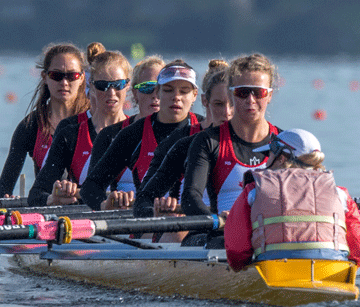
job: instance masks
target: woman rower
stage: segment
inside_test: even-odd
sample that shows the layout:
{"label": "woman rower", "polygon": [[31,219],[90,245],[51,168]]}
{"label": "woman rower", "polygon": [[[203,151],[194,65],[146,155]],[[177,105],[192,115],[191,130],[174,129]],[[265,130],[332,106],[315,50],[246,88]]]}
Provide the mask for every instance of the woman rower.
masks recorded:
{"label": "woman rower", "polygon": [[[126,97],[126,92],[129,86],[132,69],[127,59],[119,51],[107,51],[97,54],[95,49],[95,53],[90,52],[88,59],[90,65],[91,81],[90,90],[96,99],[96,108],[94,114],[89,120],[77,125],[71,125],[66,127],[59,132],[55,138],[49,153],[49,156],[44,167],[39,174],[29,194],[28,203],[33,206],[40,205],[48,205],[67,204],[75,202],[79,197],[77,188],[82,184],[86,176],[94,139],[103,128],[109,125],[125,120],[127,117],[123,111],[123,107]],[[60,180],[65,169],[67,170],[72,181]]]}
{"label": "woman rower", "polygon": [[[230,120],[233,114],[233,108],[228,98],[228,91],[226,85],[226,69],[228,65],[224,60],[211,60],[209,63],[209,68],[204,77],[202,87],[202,103],[205,109],[206,117],[204,121],[197,125],[176,130],[165,140],[156,149],[147,174],[142,183],[140,191],[134,204],[134,215],[143,217],[148,216],[153,216],[154,202],[155,199],[155,213],[158,214],[159,209],[162,211],[173,211],[176,207],[179,196],[179,187],[185,171],[184,167],[187,152],[191,142],[197,132],[207,128],[211,125],[218,126],[226,121]],[[165,198],[164,195],[175,185],[176,189],[169,194],[174,196]]]}
{"label": "woman rower", "polygon": [[[266,170],[248,172],[245,177],[244,189],[232,207],[225,226],[225,245],[229,264],[236,272],[251,262],[254,253],[257,261],[276,259],[320,259],[353,260],[360,266],[360,215],[356,204],[349,194],[346,188],[336,186],[332,172],[326,172],[323,163],[325,156],[316,137],[309,132],[301,129],[292,129],[281,132],[278,136],[273,138],[270,144],[254,149],[258,152],[270,151]],[[350,257],[347,256],[350,248]]]}
{"label": "woman rower", "polygon": [[[86,86],[85,91],[86,95],[90,102],[90,108],[86,111],[82,113],[77,115],[71,116],[62,120],[58,125],[55,131],[54,138],[59,130],[60,131],[65,127],[70,124],[75,125],[83,120],[86,120],[91,117],[94,112],[96,107],[96,103],[94,95],[90,93],[90,77],[91,77],[90,73],[87,68],[85,72]],[[87,47],[87,58],[91,57],[93,53],[94,54],[99,54],[105,52],[106,48],[101,43],[97,42],[91,42]],[[81,118],[80,121],[77,117]]]}
{"label": "woman rower", "polygon": [[159,143],[169,135],[173,130],[189,125],[195,124],[204,118],[190,112],[190,108],[195,101],[197,96],[196,74],[194,70],[182,60],[176,60],[166,65],[160,72],[157,81],[156,93],[160,100],[160,111],[139,120],[128,127],[120,131],[106,152],[86,179],[81,190],[81,195],[84,201],[95,210],[106,207],[106,197],[105,193],[106,189],[116,177],[120,173],[127,167],[131,168],[135,186],[138,189],[150,164],[154,151]]}
{"label": "woman rower", "polygon": [[[228,70],[228,78],[229,96],[234,106],[234,115],[232,119],[218,127],[210,128],[203,132],[198,133],[194,139],[189,149],[184,180],[184,189],[181,200],[182,211],[187,215],[201,215],[218,214],[226,217],[232,205],[242,189],[241,184],[244,172],[249,169],[264,168],[268,157],[263,153],[252,153],[253,149],[269,143],[271,134],[278,134],[279,130],[265,119],[266,109],[272,98],[272,93],[275,80],[275,68],[265,56],[258,54],[237,58],[233,61]],[[214,240],[216,246],[222,247],[223,234],[216,232],[210,234],[208,238],[210,243],[212,237],[220,236],[219,240]],[[206,187],[210,200],[210,208],[203,203],[203,193]],[[189,236],[188,244],[192,244]]]}
{"label": "woman rower", "polygon": [[[27,153],[34,159],[34,165],[35,175],[37,175],[44,163],[45,158],[52,142],[52,137],[59,122],[66,117],[85,112],[89,107],[89,102],[85,95],[85,80],[84,73],[85,63],[83,53],[75,46],[71,44],[61,44],[55,45],[51,44],[45,49],[43,60],[37,66],[41,71],[41,79],[36,89],[28,109],[32,110],[19,124],[14,133],[11,141],[9,153],[0,178],[0,197],[9,197],[13,192],[14,187],[24,164]],[[77,118],[79,122],[88,118],[84,115]]]}
{"label": "woman rower", "polygon": [[[134,104],[139,108],[139,113],[130,117],[124,121],[110,126],[103,129],[96,138],[93,148],[89,168],[89,173],[90,173],[110,145],[112,141],[120,130],[126,127],[139,119],[147,116],[159,111],[160,107],[159,100],[155,92],[155,88],[157,81],[157,77],[162,68],[165,66],[165,62],[158,56],[149,56],[138,63],[134,68],[131,83]],[[117,201],[117,203],[122,196],[124,202],[131,202],[134,197],[135,187],[133,183],[132,173],[127,167],[117,178],[115,182],[115,186],[112,187],[113,192],[108,195],[108,199],[110,203]],[[119,191],[118,194],[115,190]]]}

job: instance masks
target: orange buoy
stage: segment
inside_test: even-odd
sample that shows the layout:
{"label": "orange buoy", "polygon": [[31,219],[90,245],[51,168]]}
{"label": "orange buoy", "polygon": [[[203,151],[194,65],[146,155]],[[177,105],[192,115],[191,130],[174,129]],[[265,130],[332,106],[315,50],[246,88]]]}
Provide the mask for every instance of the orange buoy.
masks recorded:
{"label": "orange buoy", "polygon": [[16,94],[17,93],[11,92],[7,92],[5,96],[5,99],[7,103],[11,103],[12,104],[17,102],[18,98]]}
{"label": "orange buoy", "polygon": [[360,88],[360,83],[358,81],[354,80],[349,83],[349,87],[350,91],[353,91],[354,92],[359,90]]}
{"label": "orange buoy", "polygon": [[318,109],[313,112],[313,118],[316,120],[321,120],[319,121],[325,120],[327,116],[326,111],[321,109]]}
{"label": "orange buoy", "polygon": [[321,79],[317,79],[313,80],[312,84],[313,86],[316,90],[320,90],[324,88],[325,84],[323,80]]}

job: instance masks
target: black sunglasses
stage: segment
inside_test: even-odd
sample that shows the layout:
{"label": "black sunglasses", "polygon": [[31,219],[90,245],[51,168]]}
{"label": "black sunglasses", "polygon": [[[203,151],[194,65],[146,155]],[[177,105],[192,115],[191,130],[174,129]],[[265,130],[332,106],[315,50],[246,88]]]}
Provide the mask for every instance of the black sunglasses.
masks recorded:
{"label": "black sunglasses", "polygon": [[66,73],[58,71],[49,71],[48,74],[49,78],[55,81],[60,81],[64,79],[64,78],[69,81],[71,82],[77,80],[81,77],[82,73],[80,72],[68,72]]}
{"label": "black sunglasses", "polygon": [[91,82],[95,87],[97,90],[101,91],[105,91],[109,90],[110,87],[112,87],[116,90],[120,90],[124,89],[127,84],[130,80],[131,79],[119,79],[121,80],[109,81],[101,80],[95,81],[91,81]]}

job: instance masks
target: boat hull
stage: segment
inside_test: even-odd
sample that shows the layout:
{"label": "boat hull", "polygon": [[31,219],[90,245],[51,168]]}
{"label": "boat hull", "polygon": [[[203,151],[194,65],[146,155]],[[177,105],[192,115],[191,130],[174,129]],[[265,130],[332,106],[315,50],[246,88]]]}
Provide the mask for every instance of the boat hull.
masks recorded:
{"label": "boat hull", "polygon": [[[53,260],[50,267],[47,261],[40,259],[38,255],[19,254],[14,256],[16,261],[19,266],[34,273],[43,274],[104,286],[121,288],[123,290],[136,290],[151,294],[171,296],[177,294],[200,299],[225,299],[283,306],[293,306],[302,304],[337,300],[337,301],[357,299],[359,289],[355,286],[356,268],[351,262],[337,261],[325,261],[317,260],[311,269],[311,259],[308,263],[302,262],[301,264],[288,260],[261,262],[251,265],[247,269],[237,273],[230,270],[226,262],[219,262],[210,258],[206,261],[182,260],[144,260],[140,259],[136,260]],[[66,259],[76,259],[76,253],[71,255],[67,252],[70,256]],[[89,251],[84,251],[83,257],[89,255]],[[57,258],[52,256],[51,260]]]}

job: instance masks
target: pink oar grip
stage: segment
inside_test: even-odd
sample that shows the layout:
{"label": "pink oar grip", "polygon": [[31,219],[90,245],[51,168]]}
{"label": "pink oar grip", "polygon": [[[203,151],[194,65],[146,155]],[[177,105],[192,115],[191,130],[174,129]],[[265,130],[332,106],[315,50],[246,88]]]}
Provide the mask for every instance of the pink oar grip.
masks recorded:
{"label": "pink oar grip", "polygon": [[[21,214],[22,223],[20,224],[25,225],[36,224],[40,222],[44,222],[45,220],[43,216],[43,215],[36,213],[33,213],[29,214]],[[13,216],[11,216],[11,225],[16,225],[18,224],[16,218]],[[5,216],[1,214],[0,219],[0,225],[4,225],[5,220]]]}
{"label": "pink oar grip", "polygon": [[[26,225],[37,224],[41,222],[45,222],[44,216],[40,214],[36,213],[30,213],[28,214],[21,214],[22,222],[23,225]],[[15,223],[15,219],[12,215],[11,219],[12,218],[13,223]]]}
{"label": "pink oar grip", "polygon": [[[72,239],[86,239],[92,237],[95,233],[95,226],[93,221],[85,219],[86,220],[71,220],[72,228]],[[49,222],[44,222],[40,223],[36,226],[38,234],[36,239],[43,240],[56,240],[56,233],[58,226],[58,221],[51,221]]]}

